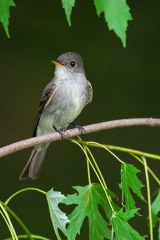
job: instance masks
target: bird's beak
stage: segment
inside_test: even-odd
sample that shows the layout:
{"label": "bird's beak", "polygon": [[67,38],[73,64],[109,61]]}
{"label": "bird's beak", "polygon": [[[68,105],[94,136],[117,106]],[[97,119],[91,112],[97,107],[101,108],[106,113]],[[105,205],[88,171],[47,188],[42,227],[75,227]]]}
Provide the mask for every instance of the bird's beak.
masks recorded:
{"label": "bird's beak", "polygon": [[54,61],[50,61],[57,66],[62,66],[64,65],[57,60],[52,60]]}

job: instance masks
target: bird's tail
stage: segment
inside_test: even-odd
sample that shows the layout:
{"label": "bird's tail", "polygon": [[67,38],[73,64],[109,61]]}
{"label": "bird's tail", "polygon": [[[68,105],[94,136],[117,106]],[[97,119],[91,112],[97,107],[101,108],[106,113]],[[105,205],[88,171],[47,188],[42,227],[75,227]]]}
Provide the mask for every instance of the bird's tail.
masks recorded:
{"label": "bird's tail", "polygon": [[38,147],[33,149],[31,153],[31,155],[28,161],[21,174],[19,179],[22,180],[28,178],[33,179],[37,179],[39,175],[42,165],[46,152],[48,146],[46,147]]}

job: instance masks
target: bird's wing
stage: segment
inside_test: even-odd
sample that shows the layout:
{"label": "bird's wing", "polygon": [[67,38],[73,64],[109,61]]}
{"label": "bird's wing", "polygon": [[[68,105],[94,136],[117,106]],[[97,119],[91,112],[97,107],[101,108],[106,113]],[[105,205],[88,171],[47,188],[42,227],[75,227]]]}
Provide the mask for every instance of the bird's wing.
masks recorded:
{"label": "bird's wing", "polygon": [[88,81],[88,96],[87,100],[86,105],[90,103],[91,103],[93,96],[93,91],[91,83]]}
{"label": "bird's wing", "polygon": [[44,90],[40,103],[38,113],[36,119],[35,125],[33,133],[33,137],[37,136],[36,135],[37,127],[41,116],[44,110],[50,102],[52,99],[57,89],[57,88],[56,84],[51,84]]}

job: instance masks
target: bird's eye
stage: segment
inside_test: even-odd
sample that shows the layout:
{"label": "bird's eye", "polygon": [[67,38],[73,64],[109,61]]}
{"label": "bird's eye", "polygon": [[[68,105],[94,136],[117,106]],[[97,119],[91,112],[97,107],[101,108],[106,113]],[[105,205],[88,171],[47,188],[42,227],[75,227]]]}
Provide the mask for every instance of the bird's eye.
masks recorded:
{"label": "bird's eye", "polygon": [[70,64],[73,68],[75,66],[75,62],[73,61],[71,61]]}

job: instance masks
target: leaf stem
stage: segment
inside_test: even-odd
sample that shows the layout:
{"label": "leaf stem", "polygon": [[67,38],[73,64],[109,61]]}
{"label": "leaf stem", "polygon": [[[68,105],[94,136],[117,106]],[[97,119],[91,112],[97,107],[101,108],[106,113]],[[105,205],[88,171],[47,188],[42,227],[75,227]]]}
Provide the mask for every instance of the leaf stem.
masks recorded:
{"label": "leaf stem", "polygon": [[11,234],[13,240],[18,240],[18,238],[15,231],[9,216],[7,210],[6,212],[5,205],[4,206],[3,202],[0,201],[0,206],[3,212],[2,215],[8,227]]}
{"label": "leaf stem", "polygon": [[88,146],[97,147],[101,148],[105,146],[108,149],[113,150],[120,151],[128,153],[131,153],[142,156],[149,158],[152,158],[156,160],[160,160],[160,155],[151,154],[146,152],[139,151],[134,149],[127,148],[116,146],[103,144],[99,144],[95,142],[90,141],[86,142],[88,141],[80,141],[78,139],[78,142],[80,142],[80,143]]}
{"label": "leaf stem", "polygon": [[105,188],[107,189],[108,188],[105,181],[101,171],[100,170],[100,169],[92,153],[88,147],[86,147],[86,148],[90,155],[92,159],[92,161],[93,161],[96,168],[102,181]]}
{"label": "leaf stem", "polygon": [[[88,179],[89,184],[91,184],[91,180],[90,169],[90,165],[88,159],[86,158],[87,165],[87,169]],[[85,151],[87,151],[87,147],[85,145],[84,147]]]}
{"label": "leaf stem", "polygon": [[[78,145],[82,150],[86,157],[86,161],[88,162],[90,161],[88,161],[89,159],[89,158],[85,149],[84,150],[84,146],[83,148],[80,143],[79,144],[76,140],[72,140],[70,141]],[[91,184],[90,171],[87,171],[89,184]]]}
{"label": "leaf stem", "polygon": [[28,238],[32,240],[33,239],[31,234],[27,227],[25,225],[21,220],[8,206],[1,202],[1,203],[7,211],[9,213],[10,213],[13,217],[19,224],[25,232],[27,234]]}
{"label": "leaf stem", "polygon": [[[121,147],[109,145],[101,144],[99,144],[95,142],[91,142],[79,141],[79,140],[77,141],[85,145],[95,147],[104,148],[109,151],[109,150],[113,150],[120,151],[128,153],[138,160],[140,162],[143,164],[143,161],[137,156],[135,155],[139,155],[143,157],[143,156],[145,157],[152,158],[158,160],[160,160],[160,156],[159,155],[149,154],[151,153],[142,152],[137,150]],[[160,185],[160,180],[158,178],[151,169],[147,166],[147,168],[149,172],[158,184]],[[114,156],[117,158],[119,158],[116,155]],[[111,152],[112,156],[114,153]],[[119,160],[121,161],[122,160],[118,159]]]}
{"label": "leaf stem", "polygon": [[80,142],[79,144],[76,140],[72,140],[72,142],[73,142],[79,146],[82,150],[87,158],[90,164],[98,179],[104,191],[108,201],[111,209],[113,213],[115,212],[111,202],[110,197],[107,193],[104,185],[103,184],[103,183],[100,177],[92,163],[89,157],[88,156],[87,152],[86,152],[80,144]]}
{"label": "leaf stem", "polygon": [[[50,239],[37,235],[32,234],[31,237],[32,235],[32,239],[46,240],[50,240]],[[18,239],[28,239],[28,236],[26,235],[18,235]],[[6,238],[3,240],[13,240],[13,239],[9,237],[10,238]]]}
{"label": "leaf stem", "polygon": [[149,220],[150,236],[150,240],[153,240],[153,229],[152,220],[151,205],[151,198],[150,187],[149,178],[147,166],[147,162],[145,158],[146,157],[142,157],[142,159],[144,163],[145,174],[146,180],[147,193],[148,203]]}
{"label": "leaf stem", "polygon": [[[91,180],[90,167],[89,162],[87,157],[86,156],[87,170],[88,180],[89,184],[91,184]],[[86,153],[87,151],[87,146],[85,145],[83,145],[83,149],[84,149]],[[80,136],[77,137],[79,138],[77,139],[82,140]]]}
{"label": "leaf stem", "polygon": [[18,191],[13,194],[5,201],[5,205],[9,205],[8,204],[11,200],[13,198],[17,195],[25,191],[31,191],[29,190],[33,191],[37,191],[46,195],[46,191],[45,193],[43,190],[36,188],[25,188],[23,189],[22,189]]}
{"label": "leaf stem", "polygon": [[142,156],[149,158],[152,158],[156,160],[160,160],[160,156],[158,155],[153,154],[145,152],[140,151],[133,149],[121,147],[117,146],[105,145],[106,146],[110,149],[113,150],[120,151],[128,153],[131,153]]}

